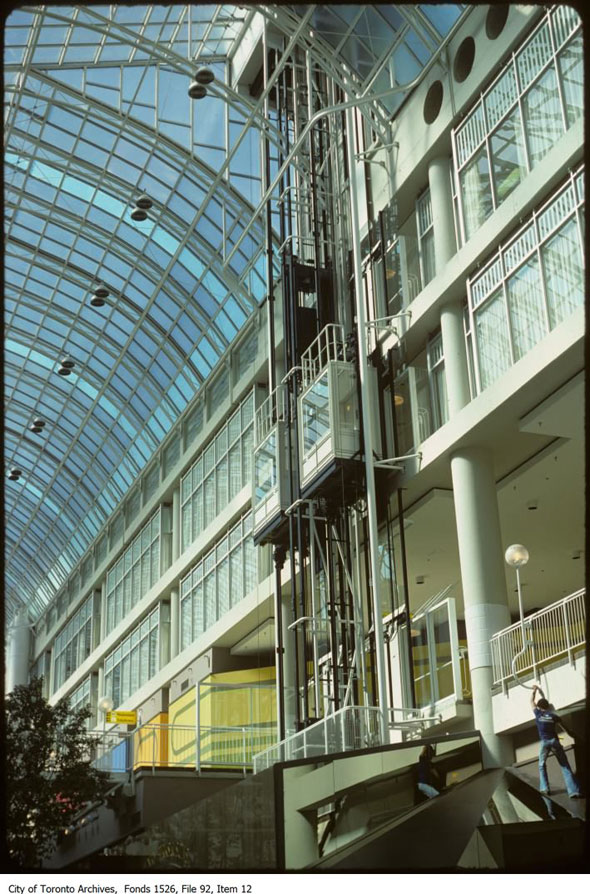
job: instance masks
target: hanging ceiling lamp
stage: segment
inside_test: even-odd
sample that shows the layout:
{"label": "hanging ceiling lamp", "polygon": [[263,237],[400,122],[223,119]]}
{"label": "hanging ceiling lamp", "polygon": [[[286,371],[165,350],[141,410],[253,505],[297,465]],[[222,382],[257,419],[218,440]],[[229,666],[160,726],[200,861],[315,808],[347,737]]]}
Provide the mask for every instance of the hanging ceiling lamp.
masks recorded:
{"label": "hanging ceiling lamp", "polygon": [[195,74],[195,82],[203,85],[207,85],[213,82],[215,78],[213,71],[209,68],[205,67],[200,67]]}
{"label": "hanging ceiling lamp", "polygon": [[189,86],[188,93],[189,97],[193,99],[200,99],[204,98],[207,94],[207,90],[205,86],[197,81],[193,81]]}
{"label": "hanging ceiling lamp", "polygon": [[135,202],[135,207],[131,213],[131,219],[137,222],[143,222],[148,218],[147,211],[152,207],[153,203],[150,197],[146,194],[143,194],[137,198]]}
{"label": "hanging ceiling lamp", "polygon": [[210,68],[202,67],[196,71],[194,80],[189,84],[188,94],[191,99],[203,99],[207,94],[206,85],[211,84],[215,79],[214,73]]}
{"label": "hanging ceiling lamp", "polygon": [[107,288],[103,285],[99,284],[95,289],[94,293],[90,301],[91,306],[96,307],[102,307],[105,303],[105,299],[109,296],[109,292]]}
{"label": "hanging ceiling lamp", "polygon": [[153,203],[150,197],[146,194],[142,194],[136,201],[135,203],[138,208],[146,210],[150,209],[152,207]]}
{"label": "hanging ceiling lamp", "polygon": [[73,361],[68,357],[66,357],[61,360],[61,365],[57,372],[62,376],[70,376],[71,372],[75,365],[74,361]]}

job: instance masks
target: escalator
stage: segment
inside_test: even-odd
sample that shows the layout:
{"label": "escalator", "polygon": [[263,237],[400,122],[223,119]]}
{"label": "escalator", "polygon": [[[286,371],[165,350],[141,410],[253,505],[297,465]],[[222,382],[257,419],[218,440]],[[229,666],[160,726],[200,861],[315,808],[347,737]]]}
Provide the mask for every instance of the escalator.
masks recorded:
{"label": "escalator", "polygon": [[439,796],[408,809],[399,816],[388,821],[370,833],[307,867],[310,870],[381,870],[385,871],[424,870],[456,867],[479,821],[504,774],[502,769],[482,770],[474,776],[454,786]]}
{"label": "escalator", "polygon": [[460,783],[452,785],[439,796],[424,803],[395,812],[373,816],[369,831],[305,868],[316,871],[366,870],[395,871],[420,871],[458,869],[499,869],[511,871],[579,871],[586,866],[585,800],[571,800],[565,791],[558,765],[550,768],[550,782],[553,792],[549,799],[538,791],[537,760],[533,759],[514,768],[482,770]]}

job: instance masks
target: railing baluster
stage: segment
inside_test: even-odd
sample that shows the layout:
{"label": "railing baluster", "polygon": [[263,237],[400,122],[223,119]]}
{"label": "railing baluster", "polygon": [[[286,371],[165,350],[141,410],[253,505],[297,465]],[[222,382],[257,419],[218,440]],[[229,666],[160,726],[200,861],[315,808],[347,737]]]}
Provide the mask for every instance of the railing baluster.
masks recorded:
{"label": "railing baluster", "polygon": [[526,640],[522,642],[520,622],[495,634],[490,641],[492,656],[493,676],[494,684],[505,682],[512,677],[512,662],[517,654],[521,652],[515,667],[517,673],[532,669],[536,677],[538,666],[566,652],[571,663],[575,661],[573,649],[585,643],[585,589],[581,589],[555,604],[527,618],[527,631]]}
{"label": "railing baluster", "polygon": [[571,648],[568,619],[567,614],[567,607],[565,601],[562,605],[564,622],[564,630],[565,634],[568,657],[570,664],[574,664],[573,655]]}

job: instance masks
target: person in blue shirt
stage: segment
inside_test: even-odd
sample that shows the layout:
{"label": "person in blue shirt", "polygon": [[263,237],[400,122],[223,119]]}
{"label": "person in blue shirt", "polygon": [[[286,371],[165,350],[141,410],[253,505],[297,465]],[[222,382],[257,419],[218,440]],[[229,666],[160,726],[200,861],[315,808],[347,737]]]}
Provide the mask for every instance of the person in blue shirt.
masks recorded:
{"label": "person in blue shirt", "polygon": [[579,787],[570,767],[567,756],[558,738],[557,727],[561,727],[567,734],[571,736],[560,717],[552,710],[548,701],[543,697],[537,698],[537,692],[543,693],[538,685],[534,683],[531,698],[531,703],[540,740],[539,762],[540,794],[549,795],[550,791],[546,767],[547,758],[551,753],[555,755],[561,768],[568,794],[572,798],[582,798]]}

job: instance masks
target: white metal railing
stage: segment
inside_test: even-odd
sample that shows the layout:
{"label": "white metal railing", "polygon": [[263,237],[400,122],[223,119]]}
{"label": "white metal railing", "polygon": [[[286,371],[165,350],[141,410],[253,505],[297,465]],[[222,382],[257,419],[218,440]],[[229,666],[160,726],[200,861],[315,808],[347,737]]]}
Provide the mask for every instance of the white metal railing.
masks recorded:
{"label": "white metal railing", "polygon": [[279,762],[355,750],[385,744],[381,739],[381,710],[377,707],[347,706],[253,756],[253,772],[257,773]]}
{"label": "white metal railing", "polygon": [[132,758],[130,746],[130,738],[132,734],[126,731],[110,730],[90,734],[92,740],[91,751],[92,763],[95,768],[110,774],[128,773],[132,766]]}
{"label": "white metal railing", "polygon": [[273,745],[276,739],[276,727],[274,725],[267,727],[254,726],[230,727],[207,727],[201,726],[196,768],[198,772],[205,766],[212,768],[225,768],[240,769],[244,773],[252,767],[253,756],[263,749]]}
{"label": "white metal railing", "polygon": [[301,357],[302,383],[304,389],[313,382],[330,361],[342,361],[346,359],[344,329],[341,324],[327,324]]}
{"label": "white metal railing", "polygon": [[271,431],[276,422],[280,420],[285,421],[288,419],[288,410],[289,392],[285,384],[279,384],[271,394],[267,397],[256,411],[255,416],[255,433],[254,448],[260,445]]}
{"label": "white metal railing", "polygon": [[157,724],[149,722],[131,731],[118,731],[112,730],[95,734],[92,748],[93,766],[110,774],[127,773],[135,769],[149,767],[154,773],[156,768],[173,768],[188,767],[200,772],[203,767],[212,768],[237,769],[245,773],[252,767],[252,758],[255,753],[275,742],[276,738],[276,723],[238,726],[201,726],[197,736],[195,725]]}
{"label": "white metal railing", "polygon": [[493,683],[503,683],[513,677],[513,669],[517,674],[532,671],[536,677],[537,668],[566,655],[572,664],[575,659],[575,655],[585,644],[585,596],[586,592],[584,588],[545,608],[524,619],[525,637],[524,644],[520,621],[497,633],[490,640],[492,655]]}

